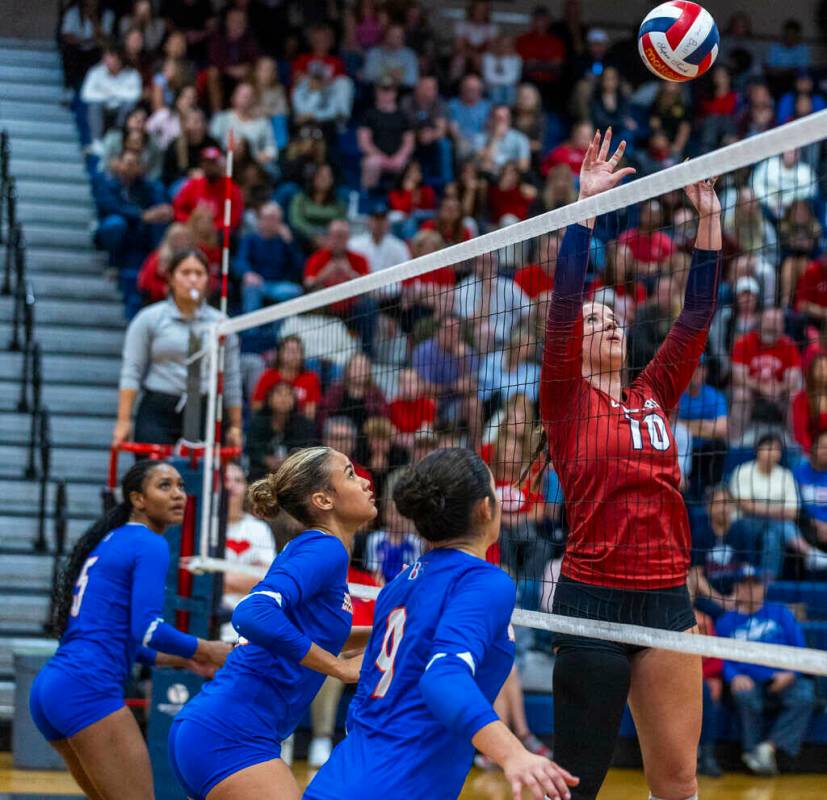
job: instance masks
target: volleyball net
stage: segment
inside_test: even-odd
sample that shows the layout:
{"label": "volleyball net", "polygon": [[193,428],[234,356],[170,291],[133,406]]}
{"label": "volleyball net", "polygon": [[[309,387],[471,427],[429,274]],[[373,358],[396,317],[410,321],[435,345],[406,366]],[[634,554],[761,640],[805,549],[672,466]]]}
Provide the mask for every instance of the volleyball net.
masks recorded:
{"label": "volleyball net", "polygon": [[[222,338],[233,334],[241,339],[250,416],[244,465],[253,480],[276,468],[292,447],[321,443],[346,453],[373,483],[380,512],[374,528],[358,535],[353,564],[381,584],[423,550],[411,522],[399,516],[391,497],[399,469],[439,447],[464,446],[477,451],[490,466],[504,512],[499,550],[490,554],[514,578],[519,594],[513,623],[538,632],[573,634],[827,676],[827,487],[827,436],[819,452],[819,435],[827,426],[827,359],[827,260],[819,281],[827,184],[821,162],[827,112],[821,112],[617,186],[608,192],[470,238],[463,225],[438,214],[415,229],[380,212],[362,221],[377,255],[386,228],[408,240],[410,260],[357,278],[362,262],[347,241],[355,226],[331,229],[326,248],[305,272],[320,288],[301,297],[230,319],[213,329],[206,352],[211,373],[201,529],[209,532],[191,569],[263,574],[263,570],[226,560],[218,545],[214,420],[220,399]],[[590,415],[583,439],[555,452],[549,464],[538,452],[540,374],[546,339],[546,320],[565,228],[596,216],[588,257],[585,297],[613,315],[625,338],[625,384],[633,383],[655,357],[682,308],[699,220],[682,187],[714,176],[723,211],[724,247],[717,308],[699,367],[686,353],[660,366],[659,382],[687,382],[667,426],[661,415],[615,405],[573,407],[564,413]],[[666,497],[663,452],[678,457],[681,495],[657,513],[665,522],[687,511],[692,542],[676,543],[662,530],[632,530],[618,542],[612,525],[624,515],[623,498],[613,497],[603,542],[584,544],[598,574],[601,559],[628,566],[631,587],[666,586],[675,570],[687,569],[701,632],[692,636],[651,627],[648,617],[615,622],[589,610],[574,617],[551,613],[573,511],[596,506],[639,454],[637,496]],[[762,607],[764,599],[788,606],[806,635],[807,647],[767,643],[747,619]],[[595,493],[566,498],[562,481],[576,461],[594,479]],[[598,416],[623,412],[629,424],[630,452],[611,439]],[[495,184],[488,204],[518,199],[522,189]],[[279,363],[287,347],[298,347],[303,365]],[[377,585],[353,584],[354,596],[375,598]],[[610,347],[608,329],[601,329],[590,348]],[[725,622],[733,638],[712,635],[715,621]],[[559,388],[552,383],[543,387],[554,404]]]}

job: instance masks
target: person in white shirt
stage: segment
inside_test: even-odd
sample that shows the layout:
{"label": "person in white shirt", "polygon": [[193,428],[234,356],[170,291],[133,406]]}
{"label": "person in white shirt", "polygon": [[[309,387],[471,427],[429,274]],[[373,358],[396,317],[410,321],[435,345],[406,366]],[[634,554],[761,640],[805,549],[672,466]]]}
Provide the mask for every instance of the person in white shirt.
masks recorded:
{"label": "person in white shirt", "polygon": [[[244,472],[238,464],[232,463],[226,467],[225,482],[227,497],[228,513],[225,546],[225,560],[234,564],[260,568],[263,575],[276,556],[276,550],[273,532],[266,523],[245,511],[244,505],[247,489],[247,480]],[[222,608],[231,612],[261,578],[242,572],[227,571],[224,575],[224,593],[222,599]],[[235,642],[237,635],[231,624],[227,623],[221,629],[222,640]]]}
{"label": "person in white shirt", "polygon": [[125,66],[123,56],[120,50],[110,46],[104,51],[102,61],[91,69],[86,75],[80,93],[81,99],[87,106],[87,117],[91,136],[96,147],[100,149],[100,141],[107,128],[113,126],[122,127],[128,114],[141,97],[142,83],[140,75],[135,69]]}
{"label": "person in white shirt", "polygon": [[[379,202],[372,209],[367,222],[367,230],[350,238],[347,249],[362,255],[367,261],[372,273],[386,269],[409,259],[410,253],[404,241],[389,232],[388,208],[383,202]],[[379,290],[380,300],[398,297],[401,285],[395,283],[386,286]]]}
{"label": "person in white shirt", "polygon": [[789,206],[796,200],[812,200],[817,194],[817,177],[812,168],[802,161],[798,149],[793,149],[759,163],[754,170],[751,180],[751,187],[756,196],[761,199],[775,219],[780,219]]}
{"label": "person in white shirt", "polygon": [[516,102],[517,86],[522,76],[523,62],[521,56],[516,53],[513,37],[501,36],[494,41],[488,51],[482,54],[482,75],[490,101],[496,105],[505,105],[512,108]]}
{"label": "person in white shirt", "polygon": [[[783,453],[783,441],[778,434],[768,433],[758,440],[755,460],[741,465],[734,471],[730,483],[730,492],[742,517],[739,521],[739,527],[748,533],[753,557],[761,568],[776,578],[781,574],[786,547],[805,556],[812,549],[800,532],[796,522],[799,512],[800,503],[797,485],[791,471],[780,465]],[[753,563],[753,559],[743,558]]]}
{"label": "person in white shirt", "polygon": [[504,344],[509,340],[511,333],[530,312],[531,302],[527,295],[510,279],[498,274],[498,252],[492,252],[479,257],[474,261],[474,272],[458,285],[454,293],[454,309],[457,314],[473,324],[476,349],[479,353],[487,353]]}
{"label": "person in white shirt", "polygon": [[405,46],[405,33],[402,25],[391,25],[387,28],[382,45],[371,48],[367,53],[363,74],[365,81],[375,84],[379,83],[382,79],[391,78],[396,84],[412,89],[418,81],[418,59],[414,51]]}
{"label": "person in white shirt", "polygon": [[257,107],[257,96],[251,83],[243,82],[237,85],[231,97],[231,109],[214,114],[210,126],[210,134],[221,143],[225,148],[229,146],[229,131],[233,131],[235,136],[244,138],[249,145],[252,156],[263,168],[268,169],[276,162],[278,150],[270,119],[260,113]]}

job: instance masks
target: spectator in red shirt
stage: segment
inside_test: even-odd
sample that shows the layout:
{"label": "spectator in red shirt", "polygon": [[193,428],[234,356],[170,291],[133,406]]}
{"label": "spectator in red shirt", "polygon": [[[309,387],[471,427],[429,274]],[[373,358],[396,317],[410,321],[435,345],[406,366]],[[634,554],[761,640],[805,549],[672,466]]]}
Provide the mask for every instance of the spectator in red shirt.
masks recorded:
{"label": "spectator in red shirt", "polygon": [[731,74],[727,66],[720,64],[714,67],[707,81],[707,86],[700,100],[698,110],[702,122],[700,131],[704,152],[734,141],[736,134],[736,109],[738,102],[738,95],[732,88]]}
{"label": "spectator in red shirt", "polygon": [[292,78],[294,83],[309,72],[312,63],[321,73],[327,82],[346,75],[344,62],[339,56],[331,54],[334,43],[333,31],[327,23],[321,23],[312,26],[307,34],[310,51],[299,55],[292,63]]}
{"label": "spectator in red shirt", "polygon": [[537,250],[534,256],[536,263],[531,263],[517,269],[514,275],[513,281],[532,301],[544,295],[548,295],[553,289],[560,239],[558,231],[538,237],[537,242]]}
{"label": "spectator in red shirt", "polygon": [[827,431],[827,355],[819,354],[814,357],[807,370],[805,387],[792,398],[792,429],[795,440],[805,452],[810,452],[814,442],[821,433]]}
{"label": "spectator in red shirt", "polygon": [[525,180],[516,162],[510,161],[504,165],[496,182],[490,185],[487,193],[489,222],[495,226],[501,226],[503,217],[508,215],[516,217],[519,221],[527,218],[529,209],[538,194],[536,188]]}
{"label": "spectator in red shirt", "polygon": [[[366,259],[357,253],[348,250],[347,246],[350,234],[350,227],[347,220],[333,220],[328,227],[327,246],[314,252],[306,261],[304,272],[304,286],[308,292],[332,287],[370,273],[370,268]],[[331,303],[327,308],[328,313],[342,318],[348,324],[357,330],[362,340],[363,348],[368,355],[372,355],[374,333],[378,311],[376,303],[368,294]]]}
{"label": "spectator in red shirt", "polygon": [[827,257],[823,256],[811,262],[797,281],[795,297],[796,309],[799,313],[806,315],[813,323],[820,323],[827,320]]}
{"label": "spectator in red shirt", "polygon": [[543,160],[541,166],[541,173],[544,178],[551,169],[559,164],[564,164],[568,166],[574,176],[579,176],[586,151],[594,135],[594,129],[590,121],[580,121],[573,126],[568,140],[550,151]]}
{"label": "spectator in red shirt", "polygon": [[239,82],[247,79],[260,53],[256,40],[249,28],[247,13],[243,9],[231,7],[227,12],[223,30],[213,34],[208,43],[208,57],[207,84],[211,109],[215,113],[225,108],[225,102]]}
{"label": "spectator in red shirt", "polygon": [[530,30],[516,38],[516,50],[523,60],[523,79],[537,85],[544,97],[548,97],[550,89],[554,88],[559,81],[566,56],[566,48],[563,41],[549,32],[550,20],[548,10],[540,5],[533,12]]}
{"label": "spectator in red shirt", "polygon": [[147,256],[140,270],[137,280],[137,286],[146,304],[156,303],[167,297],[169,286],[167,271],[170,262],[174,253],[194,247],[194,242],[190,230],[182,223],[173,223],[167,229],[159,247]]}
{"label": "spectator in red shirt", "polygon": [[639,227],[624,231],[618,239],[618,243],[628,246],[633,256],[639,264],[646,266],[656,265],[666,260],[676,249],[671,239],[666,233],[659,229],[663,223],[661,204],[655,199],[641,205]]}
{"label": "spectator in red shirt", "polygon": [[472,235],[464,220],[460,202],[457,198],[446,195],[440,204],[438,212],[435,218],[424,222],[421,228],[425,230],[436,230],[441,236],[445,245],[451,245],[471,239]]}
{"label": "spectator in red shirt", "polygon": [[298,409],[309,419],[315,419],[317,407],[321,399],[321,384],[319,376],[315,371],[306,369],[304,362],[304,345],[298,336],[292,335],[286,337],[280,342],[273,365],[264,370],[257,382],[251,398],[251,409],[255,412],[262,408],[271,387],[280,382],[287,382],[292,386],[296,397]]}
{"label": "spectator in red shirt", "polygon": [[[190,178],[182,187],[173,200],[173,207],[176,221],[187,222],[197,206],[204,205],[210,209],[216,231],[223,231],[224,215],[224,206],[226,187],[224,172],[224,160],[220,149],[212,146],[202,149],[200,164],[202,176]],[[244,209],[244,203],[241,191],[235,183],[231,181],[231,208],[230,227],[233,232],[240,226]]]}
{"label": "spectator in red shirt", "polygon": [[752,422],[781,425],[785,423],[792,395],[800,389],[802,380],[800,355],[793,341],[784,334],[784,315],[782,309],[768,308],[762,312],[759,329],[736,339],[732,354],[732,405],[730,419],[730,436],[736,440],[742,436]]}
{"label": "spectator in red shirt", "polygon": [[436,418],[436,401],[424,393],[422,383],[417,372],[409,368],[405,368],[399,372],[398,389],[395,399],[389,404],[389,416],[398,433],[396,440],[399,445],[409,450],[413,449],[414,441],[414,434],[424,427],[432,427]]}
{"label": "spectator in red shirt", "polygon": [[421,166],[417,160],[411,160],[400,175],[397,183],[397,187],[390,192],[388,198],[388,205],[391,211],[408,216],[421,212],[432,212],[436,207],[436,195],[433,188],[424,183]]}

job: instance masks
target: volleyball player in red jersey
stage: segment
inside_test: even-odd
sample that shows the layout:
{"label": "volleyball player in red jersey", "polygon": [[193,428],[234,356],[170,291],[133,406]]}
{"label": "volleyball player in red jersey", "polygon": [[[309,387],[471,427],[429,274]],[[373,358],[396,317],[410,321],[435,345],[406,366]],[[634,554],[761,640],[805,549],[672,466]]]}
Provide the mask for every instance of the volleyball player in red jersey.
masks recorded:
{"label": "volleyball player in red jersey", "polygon": [[[568,228],[561,246],[547,323],[540,392],[541,417],[551,457],[563,488],[570,531],[553,606],[555,614],[689,632],[696,624],[686,585],[690,546],[687,511],[679,489],[680,478],[675,441],[668,421],[703,352],[715,306],[721,247],[720,205],[710,180],[687,186],[686,193],[700,218],[682,311],[654,358],[629,387],[622,383],[627,343],[621,325],[609,306],[584,301],[584,280],[594,219]],[[701,662],[699,657],[564,634],[556,638],[557,654],[554,672],[555,718],[555,760],[582,779],[571,795],[579,800],[596,797],[609,767],[627,697],[635,720],[652,800],[694,800],[696,796],[696,752],[701,728]],[[615,186],[633,169],[618,169],[625,143],[608,159],[611,130],[602,139],[598,131],[587,151],[580,175],[580,199],[588,198]]]}

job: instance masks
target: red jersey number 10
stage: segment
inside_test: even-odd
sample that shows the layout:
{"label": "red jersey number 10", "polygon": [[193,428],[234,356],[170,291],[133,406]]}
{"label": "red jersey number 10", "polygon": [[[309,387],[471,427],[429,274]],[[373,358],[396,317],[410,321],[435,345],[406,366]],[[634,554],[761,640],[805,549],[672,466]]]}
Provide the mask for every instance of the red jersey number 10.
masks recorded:
{"label": "red jersey number 10", "polygon": [[[647,431],[649,441],[653,449],[659,451],[665,451],[670,448],[671,442],[668,427],[662,418],[658,414],[652,413],[644,417],[642,422]],[[630,424],[633,449],[637,451],[645,449],[641,422],[628,415],[626,418]]]}

